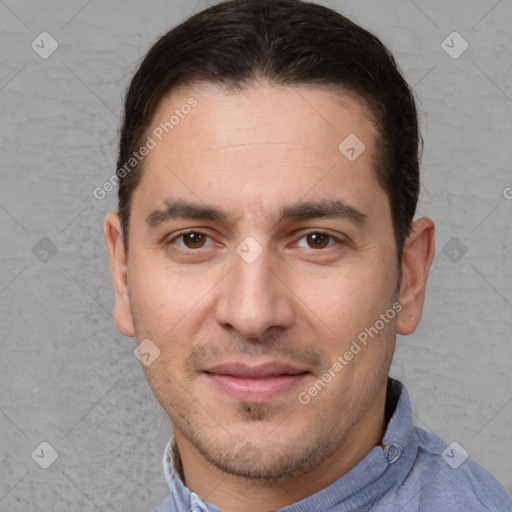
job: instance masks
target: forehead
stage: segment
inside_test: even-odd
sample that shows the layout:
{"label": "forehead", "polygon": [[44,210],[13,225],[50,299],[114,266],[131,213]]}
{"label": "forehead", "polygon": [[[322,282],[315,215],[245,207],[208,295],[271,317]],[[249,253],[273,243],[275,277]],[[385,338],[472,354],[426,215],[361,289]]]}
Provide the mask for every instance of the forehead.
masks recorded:
{"label": "forehead", "polygon": [[337,150],[340,142],[352,133],[363,139],[368,153],[373,154],[376,132],[368,105],[352,93],[311,86],[281,86],[273,84],[248,86],[243,91],[232,91],[223,86],[209,83],[187,88],[179,88],[162,99],[155,113],[148,132],[163,146],[171,149],[172,142],[178,140],[183,151],[191,147],[202,150],[236,146],[237,142],[257,144],[288,144],[307,147],[310,152],[315,148],[325,151],[327,144],[332,149]]}
{"label": "forehead", "polygon": [[[281,207],[283,202],[302,199],[331,199],[346,195],[361,199],[376,194],[383,194],[373,172],[376,132],[365,104],[354,97],[310,86],[297,87],[268,85],[252,86],[241,92],[227,91],[224,87],[209,84],[176,90],[162,100],[146,134],[153,142],[153,147],[145,158],[141,182],[135,193],[147,202],[163,204],[169,192],[175,197],[185,196],[196,201],[218,203],[221,197],[225,206],[252,211],[248,206],[256,202],[263,208]],[[372,201],[363,201],[371,210]]]}

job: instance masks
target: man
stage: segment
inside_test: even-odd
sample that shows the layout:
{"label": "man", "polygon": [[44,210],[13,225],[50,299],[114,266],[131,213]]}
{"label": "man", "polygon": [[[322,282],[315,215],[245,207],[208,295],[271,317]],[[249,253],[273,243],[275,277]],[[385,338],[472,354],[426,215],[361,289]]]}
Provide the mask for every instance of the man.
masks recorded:
{"label": "man", "polygon": [[427,278],[434,254],[434,225],[428,217],[413,220],[418,196],[420,138],[414,98],[387,49],[371,34],[326,7],[294,0],[249,0],[223,2],[194,16],[161,38],[145,57],[128,90],[118,158],[119,211],[108,214],[104,225],[115,287],[115,320],[122,334],[136,337],[147,381],[172,422],[175,442],[169,443],[164,456],[164,470],[172,493],[157,511],[199,511],[262,512],[282,509],[288,512],[363,511],[512,511],[512,498],[485,470],[433,435],[412,426],[409,398],[400,382],[387,378],[397,334],[410,335],[420,322]]}

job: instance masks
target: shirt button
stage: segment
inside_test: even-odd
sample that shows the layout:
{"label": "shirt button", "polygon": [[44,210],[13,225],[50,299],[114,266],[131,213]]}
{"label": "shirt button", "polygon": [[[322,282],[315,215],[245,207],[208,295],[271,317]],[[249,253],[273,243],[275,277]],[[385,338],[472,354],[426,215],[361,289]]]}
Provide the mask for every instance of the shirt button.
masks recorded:
{"label": "shirt button", "polygon": [[403,452],[403,448],[400,444],[396,443],[391,443],[391,444],[384,446],[384,452],[389,465],[397,461],[401,456]]}

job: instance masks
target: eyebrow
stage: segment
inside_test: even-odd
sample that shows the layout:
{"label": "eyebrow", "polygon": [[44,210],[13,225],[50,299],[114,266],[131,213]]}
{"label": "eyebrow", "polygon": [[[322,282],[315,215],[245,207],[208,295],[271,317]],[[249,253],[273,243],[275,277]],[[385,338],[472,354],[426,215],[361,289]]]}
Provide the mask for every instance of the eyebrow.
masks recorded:
{"label": "eyebrow", "polygon": [[305,220],[317,218],[324,218],[343,219],[351,221],[356,224],[361,225],[366,222],[367,216],[361,211],[341,200],[324,200],[322,201],[312,201],[300,202],[290,206],[285,207],[281,210],[280,223],[291,220]]}
{"label": "eyebrow", "polygon": [[152,211],[146,218],[146,223],[150,228],[154,228],[166,221],[178,218],[187,218],[199,220],[205,220],[223,222],[228,222],[228,214],[219,208],[181,200],[171,201],[164,201],[165,208]]}
{"label": "eyebrow", "polygon": [[[366,224],[367,216],[361,211],[341,200],[321,200],[319,201],[303,201],[281,208],[278,223],[283,223],[287,221],[304,220],[319,218],[344,219],[359,225]],[[221,208],[182,200],[168,200],[164,202],[165,208],[153,210],[146,218],[146,224],[151,228],[155,228],[166,221],[181,218],[227,223],[229,222],[229,214]]]}

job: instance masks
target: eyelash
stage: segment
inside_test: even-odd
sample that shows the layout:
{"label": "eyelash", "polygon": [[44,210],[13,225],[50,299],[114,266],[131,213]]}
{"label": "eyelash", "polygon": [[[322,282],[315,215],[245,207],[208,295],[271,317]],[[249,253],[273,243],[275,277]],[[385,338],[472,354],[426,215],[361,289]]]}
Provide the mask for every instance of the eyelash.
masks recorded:
{"label": "eyelash", "polygon": [[[309,247],[308,249],[311,251],[318,252],[325,251],[331,249],[337,245],[345,243],[342,240],[327,232],[320,230],[316,230],[312,229],[304,233],[298,240],[301,240],[309,235],[315,234],[322,235],[327,237],[335,243],[325,248],[316,249]],[[205,233],[201,231],[194,229],[183,231],[164,244],[168,247],[174,244],[175,241],[189,234],[195,234],[202,235],[211,239],[213,238]],[[183,248],[178,246],[178,250],[185,252],[198,252],[205,247],[201,247],[197,249]]]}

